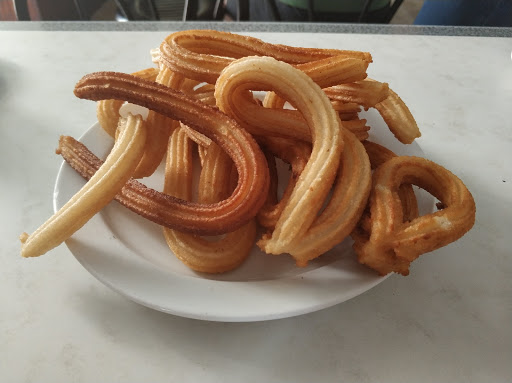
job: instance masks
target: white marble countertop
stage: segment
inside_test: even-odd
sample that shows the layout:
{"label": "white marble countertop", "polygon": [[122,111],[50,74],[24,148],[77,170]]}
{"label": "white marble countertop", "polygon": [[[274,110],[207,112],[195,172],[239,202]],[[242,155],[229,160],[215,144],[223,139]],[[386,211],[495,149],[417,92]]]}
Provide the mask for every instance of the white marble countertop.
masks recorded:
{"label": "white marble countertop", "polygon": [[497,37],[366,34],[249,32],[267,41],[297,45],[366,50],[373,54],[374,62],[369,70],[371,76],[387,82],[404,98],[415,116],[424,135],[418,140],[426,156],[460,175],[474,195],[478,207],[475,228],[461,240],[415,261],[410,277],[393,276],[362,295],[333,307],[299,317],[254,323],[224,323],[193,320],[161,313],[138,305],[105,287],[81,267],[64,244],[41,258],[27,260],[20,257],[19,233],[36,229],[52,212],[52,192],[61,159],[53,153],[61,133],[78,137],[95,122],[95,103],[75,99],[72,93],[75,82],[85,73],[102,70],[131,72],[150,65],[148,49],[157,45],[170,31],[66,31],[4,30],[0,30],[0,163],[1,187],[0,320],[0,382],[138,382],[142,381],[219,382],[433,382],[510,382],[512,378],[512,235],[512,126],[509,115],[512,103],[512,38]]}

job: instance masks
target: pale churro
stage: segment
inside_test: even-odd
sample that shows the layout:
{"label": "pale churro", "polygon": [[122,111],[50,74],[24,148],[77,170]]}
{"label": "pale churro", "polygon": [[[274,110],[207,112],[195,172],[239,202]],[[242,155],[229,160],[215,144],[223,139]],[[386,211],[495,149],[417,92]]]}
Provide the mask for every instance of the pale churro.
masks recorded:
{"label": "pale churro", "polygon": [[142,155],[146,134],[140,115],[130,116],[120,121],[120,134],[113,148],[104,163],[83,187],[60,209],[31,235],[24,233],[21,237],[22,244],[21,255],[25,257],[34,257],[42,255],[67,239],[113,199],[131,176]]}

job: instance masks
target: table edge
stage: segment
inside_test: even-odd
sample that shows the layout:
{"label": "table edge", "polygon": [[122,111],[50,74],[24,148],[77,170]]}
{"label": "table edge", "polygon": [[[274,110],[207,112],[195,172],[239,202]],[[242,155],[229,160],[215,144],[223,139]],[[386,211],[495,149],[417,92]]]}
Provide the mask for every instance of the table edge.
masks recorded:
{"label": "table edge", "polygon": [[145,21],[138,22],[88,21],[84,22],[78,21],[59,21],[33,22],[14,21],[14,22],[0,22],[0,31],[131,31],[135,32],[164,31],[173,31],[189,29],[211,29],[234,32],[266,32],[289,33],[328,33],[361,34],[410,35],[455,36],[498,37],[512,37],[512,28],[506,27],[447,26],[394,25],[386,24],[356,24],[334,23],[248,22],[203,22],[161,21],[157,22]]}

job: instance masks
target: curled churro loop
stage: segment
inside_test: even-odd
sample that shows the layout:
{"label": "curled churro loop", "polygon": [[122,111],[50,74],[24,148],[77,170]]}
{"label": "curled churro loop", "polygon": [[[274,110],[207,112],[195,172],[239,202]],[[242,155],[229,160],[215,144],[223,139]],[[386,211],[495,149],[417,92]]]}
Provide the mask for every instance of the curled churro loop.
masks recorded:
{"label": "curled churro loop", "polygon": [[[196,271],[210,273],[219,273],[231,270],[238,266],[245,260],[253,246],[256,235],[256,226],[253,219],[240,228],[218,239],[208,239],[170,229],[164,227],[164,235],[169,246],[176,256],[189,267]],[[194,170],[191,141],[186,132],[180,129],[173,133],[170,140],[165,174],[164,192],[186,200],[192,200],[192,174]],[[204,161],[199,183],[198,202],[203,203],[214,203],[228,197],[232,191],[230,187],[231,170],[234,162],[215,144],[211,144],[208,148]]]}
{"label": "curled churro loop", "polygon": [[336,180],[333,187],[332,195],[327,205],[320,215],[315,219],[305,234],[289,245],[288,251],[295,259],[298,266],[306,266],[308,261],[317,257],[329,250],[349,235],[356,225],[366,205],[370,191],[371,181],[370,162],[364,147],[351,132],[343,130],[345,144],[340,163]]}
{"label": "curled churro loop", "polygon": [[146,136],[146,131],[143,126],[141,117],[129,115],[127,119],[120,119],[120,135],[104,164],[98,167],[97,171],[83,187],[60,209],[31,235],[25,233],[21,236],[22,246],[21,253],[23,257],[34,257],[42,255],[67,239],[113,199],[130,177],[142,155]]}
{"label": "curled churro loop", "polygon": [[249,134],[242,129],[230,118],[218,110],[193,100],[181,93],[153,82],[148,82],[126,74],[107,72],[101,72],[85,76],[76,86],[75,93],[78,97],[94,100],[107,99],[122,99],[148,108],[173,119],[179,120],[209,137],[221,147],[233,159],[239,175],[237,187],[229,198],[215,204],[204,205],[169,198],[160,194],[150,193],[138,200],[136,194],[140,191],[130,190],[134,192],[132,200],[128,202],[131,209],[153,221],[165,226],[184,231],[208,235],[223,233],[236,229],[254,217],[264,202],[267,194],[269,181],[268,170],[265,158],[259,147]]}
{"label": "curled churro loop", "polygon": [[[420,255],[442,247],[460,238],[473,226],[475,219],[475,205],[472,195],[459,178],[441,166],[423,158],[402,156],[390,159],[376,169],[373,176],[373,185],[370,199],[371,229],[368,237],[360,236],[353,245],[360,262],[374,269],[382,275],[392,272],[408,275],[410,263]],[[414,219],[409,222],[404,222],[402,205],[397,189],[404,183],[417,185],[432,194],[441,201],[445,209]]]}
{"label": "curled churro loop", "polygon": [[[344,59],[354,60],[351,65],[361,65],[365,66],[372,61],[370,53],[365,52],[330,49],[302,48],[266,43],[256,38],[211,30],[188,30],[174,33],[168,36],[160,46],[160,61],[172,70],[189,78],[214,84],[223,69],[235,59],[247,56],[269,56],[281,61],[296,65],[302,70],[307,71],[312,70],[309,63],[340,56],[339,60]],[[329,59],[319,64],[325,71],[330,71]],[[352,74],[350,78],[361,78]]]}
{"label": "curled churro loop", "polygon": [[246,89],[248,83],[255,90],[272,90],[288,101],[301,112],[311,131],[312,150],[310,159],[299,177],[287,204],[282,213],[271,236],[260,241],[260,246],[268,253],[279,254],[287,251],[291,243],[297,240],[308,230],[322,206],[336,175],[343,146],[343,141],[340,133],[339,118],[321,88],[302,72],[287,64],[268,57],[247,57],[233,62],[223,71],[216,84],[216,96],[219,108],[239,120],[246,118],[241,110],[233,108],[229,94],[239,87]]}

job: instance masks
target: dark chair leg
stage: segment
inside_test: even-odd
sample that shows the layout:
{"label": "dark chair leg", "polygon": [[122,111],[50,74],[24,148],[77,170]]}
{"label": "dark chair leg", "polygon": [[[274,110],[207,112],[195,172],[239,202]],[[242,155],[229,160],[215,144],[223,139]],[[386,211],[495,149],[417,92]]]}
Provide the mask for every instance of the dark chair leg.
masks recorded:
{"label": "dark chair leg", "polygon": [[365,0],[365,2],[361,11],[358,18],[358,22],[362,22],[364,19],[370,7],[373,0]]}
{"label": "dark chair leg", "polygon": [[314,4],[314,0],[308,0],[308,10],[307,8],[308,14],[308,20],[311,21],[315,21],[316,17],[315,18]]}
{"label": "dark chair leg", "polygon": [[237,0],[237,21],[245,21],[249,20],[250,16],[249,5],[249,0]]}
{"label": "dark chair leg", "polygon": [[223,0],[216,0],[213,12],[213,19],[219,21],[219,20],[223,20],[225,13],[224,4]]}
{"label": "dark chair leg", "polygon": [[272,15],[273,21],[281,21],[281,19],[279,11],[277,6],[275,2],[275,0],[267,0],[267,2],[268,4]]}
{"label": "dark chair leg", "polygon": [[148,5],[148,8],[151,14],[151,19],[154,20],[160,20],[160,19],[157,8],[156,7],[153,0],[146,0]]}
{"label": "dark chair leg", "polygon": [[390,23],[390,22],[403,1],[404,0],[395,0],[392,5],[389,11],[387,17],[386,15],[385,23]]}
{"label": "dark chair leg", "polygon": [[122,16],[126,18],[128,20],[134,20],[134,18],[129,8],[124,2],[124,0],[114,0],[116,5],[118,9],[122,14]]}
{"label": "dark chair leg", "polygon": [[14,0],[14,4],[17,20],[22,21],[30,21],[30,17],[28,9],[28,5],[27,0]]}
{"label": "dark chair leg", "polygon": [[197,19],[198,5],[198,1],[196,0],[186,0],[185,3],[183,21],[195,20]]}

